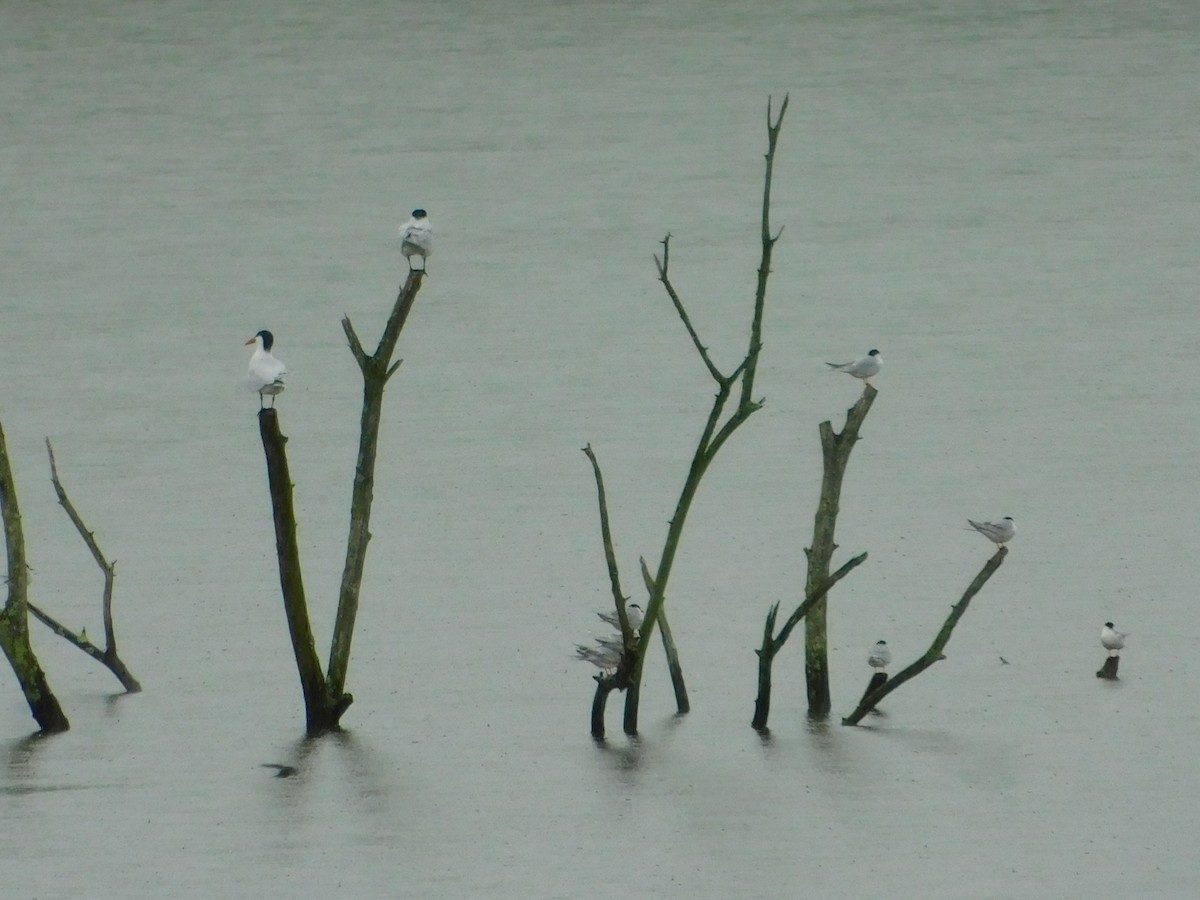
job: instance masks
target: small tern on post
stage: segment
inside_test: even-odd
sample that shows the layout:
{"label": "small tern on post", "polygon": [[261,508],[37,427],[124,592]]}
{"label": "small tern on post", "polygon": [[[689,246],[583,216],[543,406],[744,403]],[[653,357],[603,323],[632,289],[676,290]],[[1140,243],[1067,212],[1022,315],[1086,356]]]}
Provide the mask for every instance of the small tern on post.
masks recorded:
{"label": "small tern on post", "polygon": [[[401,251],[404,257],[409,261],[410,271],[425,271],[427,258],[432,252],[432,228],[425,209],[418,208],[413,210],[412,217],[400,230],[402,244]],[[421,257],[422,263],[421,269],[415,270],[412,261],[413,256]]]}
{"label": "small tern on post", "polygon": [[874,646],[869,654],[868,661],[869,665],[876,671],[882,671],[890,664],[892,657],[891,652],[884,640],[880,640]]}
{"label": "small tern on post", "polygon": [[1109,652],[1109,657],[1118,657],[1125,644],[1125,638],[1128,637],[1128,633],[1119,632],[1115,630],[1113,622],[1105,622],[1102,630],[1100,638],[1102,646]]}
{"label": "small tern on post", "polygon": [[881,368],[882,360],[880,353],[877,349],[871,349],[868,355],[856,361],[841,364],[835,363],[826,363],[834,371],[844,372],[862,380],[866,383],[870,384],[870,378],[878,374]]}
{"label": "small tern on post", "polygon": [[1015,524],[1012,518],[1007,516],[997,522],[977,522],[973,520],[967,519],[970,526],[998,545],[1003,545],[1012,539],[1015,535]]}
{"label": "small tern on post", "polygon": [[247,377],[247,383],[250,389],[260,394],[260,409],[264,408],[264,397],[268,395],[272,397],[271,407],[274,408],[275,396],[284,391],[283,377],[288,373],[285,364],[271,354],[274,338],[270,331],[262,330],[244,343],[248,346],[255,345],[255,349],[250,359]]}

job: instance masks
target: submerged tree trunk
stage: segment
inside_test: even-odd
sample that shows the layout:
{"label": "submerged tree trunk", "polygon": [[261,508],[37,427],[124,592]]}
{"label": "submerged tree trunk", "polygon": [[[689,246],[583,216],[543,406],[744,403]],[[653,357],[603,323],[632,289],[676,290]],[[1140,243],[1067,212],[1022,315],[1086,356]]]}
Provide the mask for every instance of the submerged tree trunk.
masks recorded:
{"label": "submerged tree trunk", "polygon": [[340,729],[340,719],[354,699],[345,686],[370,534],[375,468],[385,386],[401,365],[390,361],[425,274],[412,269],[400,289],[375,353],[367,354],[348,317],[340,322],[363,378],[363,405],[360,422],[360,439],[351,496],[349,535],[327,670],[322,671],[308,614],[297,542],[291,482],[285,450],[286,439],[280,432],[276,410],[272,408],[259,411],[260,430],[266,459],[276,536],[277,554],[285,611],[306,707],[307,731],[310,735]]}
{"label": "submerged tree trunk", "polygon": [[311,734],[338,729],[340,715],[352,703],[353,697],[332,697],[318,657],[308,614],[297,539],[291,479],[285,450],[286,438],[280,433],[277,412],[274,408],[261,409],[259,415],[260,430],[266,461],[276,537],[278,568],[285,612],[305,703],[307,731]]}
{"label": "submerged tree trunk", "polygon": [[[846,423],[841,433],[834,432],[829,421],[822,422],[819,427],[823,456],[824,471],[819,501],[815,518],[812,546],[805,551],[808,558],[806,595],[812,595],[818,586],[829,578],[832,556],[837,547],[834,539],[843,479],[852,450],[864,420],[877,394],[876,390],[867,383],[859,400],[848,412]],[[828,662],[827,623],[827,600],[824,596],[810,607],[805,618],[806,660],[805,666],[809,717],[826,717],[832,709]]]}
{"label": "submerged tree trunk", "polygon": [[835,584],[868,558],[865,552],[851,559],[823,581],[814,591],[810,592],[785,623],[776,636],[774,630],[780,604],[774,604],[769,611],[766,620],[762,647],[755,651],[759,658],[758,690],[752,727],[760,731],[766,731],[771,701],[773,660],[788,639],[793,629],[817,604],[821,603]]}
{"label": "submerged tree trunk", "polygon": [[2,516],[7,552],[8,592],[6,603],[0,611],[0,647],[11,666],[35,720],[43,733],[63,732],[69,729],[69,721],[49,685],[45,674],[30,644],[28,624],[28,593],[29,575],[19,505],[3,430],[0,425],[0,512]]}

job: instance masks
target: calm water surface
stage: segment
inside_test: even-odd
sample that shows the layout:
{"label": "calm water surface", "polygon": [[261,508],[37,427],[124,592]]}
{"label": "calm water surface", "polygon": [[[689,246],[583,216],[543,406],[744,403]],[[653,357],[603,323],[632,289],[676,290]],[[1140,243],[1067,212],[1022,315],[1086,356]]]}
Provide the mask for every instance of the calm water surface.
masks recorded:
{"label": "calm water surface", "polygon": [[[1192,2],[757,3],[749,10],[711,2],[157,4],[119,0],[100,7],[19,1],[0,5],[2,416],[21,492],[37,601],[99,634],[99,574],[52,498],[41,441],[50,435],[71,496],[119,567],[117,610],[122,649],[147,692],[123,698],[105,672],[40,629],[35,642],[74,728],[41,742],[11,678],[0,676],[4,895],[23,898],[298,897],[1192,897],[1199,887],[1193,589],[1198,425],[1191,394],[1200,199],[1196,170],[1200,13]],[[650,257],[670,230],[673,276],[718,364],[731,369],[744,348],[753,287],[767,96],[792,95],[778,156],[773,222],[785,229],[776,250],[759,386],[768,404],[725,450],[698,499],[672,581],[671,608],[695,711],[676,721],[662,663],[649,666],[640,739],[595,746],[586,733],[592,681],[568,656],[608,599],[585,442],[601,457],[627,585],[641,554],[654,561],[713,388],[655,279]],[[280,605],[254,399],[242,386],[245,337],[266,326],[293,373],[279,406],[293,465],[314,626],[326,647],[344,539],[360,385],[337,320],[345,313],[373,340],[403,275],[394,229],[415,205],[431,210],[438,248],[399,351],[406,364],[388,393],[372,544],[350,678],[349,734],[308,744]],[[834,711],[849,712],[867,680],[866,649],[884,636],[902,662],[921,652],[990,549],[962,520],[1012,515],[1022,529],[1005,564],[959,625],[945,662],[895,694],[866,728],[806,724],[799,647],[779,658],[770,740],[749,730],[761,619],[772,602],[795,603],[819,477],[816,424],[854,403],[858,385],[823,368],[876,346],[885,356],[880,392],[847,478],[839,537],[843,552],[872,555],[832,596]],[[1117,684],[1098,683],[1099,627],[1108,618],[1133,632]],[[298,765],[297,778],[273,779],[264,761]]]}

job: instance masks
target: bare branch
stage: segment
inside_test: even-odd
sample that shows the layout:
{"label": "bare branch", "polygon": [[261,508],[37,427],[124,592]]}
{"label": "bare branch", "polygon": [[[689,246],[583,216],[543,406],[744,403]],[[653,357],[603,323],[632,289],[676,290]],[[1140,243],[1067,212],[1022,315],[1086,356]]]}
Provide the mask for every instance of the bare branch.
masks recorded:
{"label": "bare branch", "polygon": [[360,369],[364,369],[366,365],[367,357],[360,340],[348,316],[346,316],[340,321],[348,341],[350,349]]}
{"label": "bare branch", "polygon": [[922,656],[876,690],[868,692],[862,699],[857,709],[849,716],[843,719],[843,725],[855,725],[889,694],[901,685],[945,657],[943,652],[951,637],[953,630],[972,600],[1003,562],[1008,552],[1007,547],[1001,547],[987,562],[968,587],[960,600],[955,604],[929,649]]}
{"label": "bare branch", "polygon": [[627,648],[635,645],[632,628],[629,622],[626,609],[627,599],[620,585],[619,572],[610,528],[610,524],[602,475],[597,459],[589,443],[583,450],[593,466],[597,489],[603,547],[615,606],[624,642]]}
{"label": "bare branch", "polygon": [[112,601],[115,577],[115,562],[109,563],[96,542],[93,532],[88,529],[67,495],[58,475],[55,456],[49,438],[45,441],[48,454],[52,483],[59,502],[88,548],[103,574],[104,582],[102,597],[102,612],[105,637],[105,646],[115,651],[116,644],[112,613]]}

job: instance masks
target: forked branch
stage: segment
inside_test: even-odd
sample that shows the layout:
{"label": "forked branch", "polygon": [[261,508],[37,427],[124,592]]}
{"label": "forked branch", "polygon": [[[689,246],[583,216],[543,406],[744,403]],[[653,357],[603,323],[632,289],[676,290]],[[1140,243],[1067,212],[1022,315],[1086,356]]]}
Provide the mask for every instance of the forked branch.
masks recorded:
{"label": "forked branch", "polygon": [[60,481],[52,445],[47,437],[46,442],[52,482],[57,498],[103,574],[102,613],[104,644],[103,650],[86,638],[86,628],[78,634],[70,630],[32,603],[28,604],[29,612],[59,635],[108,668],[128,692],[134,693],[142,691],[140,683],[132,674],[118,653],[112,609],[116,563],[108,561],[98,545],[93,532],[87,528]]}

